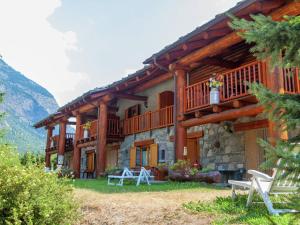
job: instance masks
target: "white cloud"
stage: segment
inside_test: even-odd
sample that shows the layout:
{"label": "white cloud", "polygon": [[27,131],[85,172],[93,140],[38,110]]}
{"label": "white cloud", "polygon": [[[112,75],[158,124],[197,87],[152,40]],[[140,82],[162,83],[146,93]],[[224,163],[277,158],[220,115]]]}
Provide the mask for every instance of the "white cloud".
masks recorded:
{"label": "white cloud", "polygon": [[[0,38],[0,52],[6,62],[23,73],[28,77],[45,87],[54,94],[60,104],[67,102],[76,95],[76,87],[82,81],[87,82],[88,78],[87,74],[70,72],[68,68],[70,60],[67,54],[68,51],[79,51],[76,35],[73,31],[61,32],[53,28],[47,19],[53,13],[55,9],[61,5],[61,0],[28,0],[24,1],[16,0],[0,0],[0,27],[1,31]],[[75,94],[73,95],[69,94],[65,96],[66,92]]]}

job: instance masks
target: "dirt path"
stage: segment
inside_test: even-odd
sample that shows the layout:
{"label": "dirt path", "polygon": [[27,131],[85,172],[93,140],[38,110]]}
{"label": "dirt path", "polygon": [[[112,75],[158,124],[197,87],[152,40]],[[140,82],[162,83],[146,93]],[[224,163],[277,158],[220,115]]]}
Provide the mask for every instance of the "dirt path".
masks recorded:
{"label": "dirt path", "polygon": [[96,224],[103,225],[118,224],[127,225],[153,224],[166,225],[199,224],[209,224],[213,220],[207,215],[192,214],[182,209],[182,204],[191,201],[211,201],[217,196],[228,196],[231,191],[223,190],[209,190],[211,191],[195,190],[185,190],[166,192],[157,192],[113,194],[104,194],[86,190],[76,190],[76,195],[82,203],[83,207],[82,209],[84,217],[80,224],[89,225]]}

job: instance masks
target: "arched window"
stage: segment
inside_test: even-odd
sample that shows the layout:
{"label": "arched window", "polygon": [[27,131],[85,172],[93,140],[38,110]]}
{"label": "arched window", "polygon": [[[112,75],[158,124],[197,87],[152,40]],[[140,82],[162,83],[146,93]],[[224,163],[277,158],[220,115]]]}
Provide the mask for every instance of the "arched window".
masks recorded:
{"label": "arched window", "polygon": [[171,91],[164,91],[159,94],[159,107],[160,109],[170,106],[174,105],[174,93]]}

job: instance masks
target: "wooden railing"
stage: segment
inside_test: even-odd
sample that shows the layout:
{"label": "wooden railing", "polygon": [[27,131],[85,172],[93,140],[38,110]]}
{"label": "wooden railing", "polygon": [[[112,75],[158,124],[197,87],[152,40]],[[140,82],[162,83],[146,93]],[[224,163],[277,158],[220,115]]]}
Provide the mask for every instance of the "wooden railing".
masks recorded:
{"label": "wooden railing", "polygon": [[109,118],[108,121],[107,136],[110,137],[117,137],[121,135],[120,123],[120,119],[114,118]]}
{"label": "wooden railing", "polygon": [[143,132],[159,128],[161,128],[173,125],[173,106],[169,106],[152,112],[147,112],[141,115],[136,116],[128,119],[126,119],[121,122],[124,135],[128,135],[136,133]]}
{"label": "wooden railing", "polygon": [[[66,140],[65,145],[66,149],[68,149],[72,148],[74,143],[75,135],[74,133],[66,133],[66,137],[65,138]],[[50,148],[45,150],[47,151],[58,150],[59,144],[59,135],[56,135],[51,137],[51,143],[52,141]]]}
{"label": "wooden railing", "polygon": [[[120,120],[116,118],[109,118],[108,121],[107,136],[110,137],[116,137],[121,135],[120,122]],[[92,136],[95,140],[97,136],[97,126],[98,120],[93,120],[95,121],[91,121],[91,126],[88,132],[88,137],[84,137],[84,125],[81,125],[80,128],[80,139],[91,138]]]}
{"label": "wooden railing", "polygon": [[227,101],[242,97],[248,95],[249,95],[249,86],[247,86],[251,83],[262,83],[263,76],[262,73],[262,63],[260,62],[254,62],[238,68],[237,68],[221,74],[223,78],[223,86],[221,87],[220,96],[220,100],[224,102],[225,101]]}
{"label": "wooden railing", "polygon": [[[249,95],[249,89],[248,84],[254,82],[259,83],[263,83],[263,66],[261,62],[254,62],[249,64],[248,64],[226,72],[225,73],[217,74],[218,77],[222,77],[223,86],[220,89],[220,102],[224,102],[228,101],[245,96]],[[196,109],[204,108],[210,105],[210,98],[209,94],[210,90],[208,86],[207,86],[209,79],[206,79],[202,81],[192,85],[186,87],[185,96],[185,110],[186,112],[195,110]]]}
{"label": "wooden railing", "polygon": [[289,69],[283,69],[282,71],[283,75],[284,89],[285,93],[293,94],[297,94],[300,93],[300,87],[299,72],[299,68],[293,68]]}
{"label": "wooden railing", "polygon": [[185,101],[186,109],[188,110],[192,110],[197,108],[201,108],[209,105],[209,87],[207,84],[209,80],[209,78],[198,83],[186,87],[186,94]]}

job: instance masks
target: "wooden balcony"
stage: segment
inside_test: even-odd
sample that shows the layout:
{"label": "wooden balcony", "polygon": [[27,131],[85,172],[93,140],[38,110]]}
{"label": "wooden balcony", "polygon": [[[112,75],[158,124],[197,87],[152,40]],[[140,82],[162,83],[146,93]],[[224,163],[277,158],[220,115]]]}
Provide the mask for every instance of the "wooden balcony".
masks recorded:
{"label": "wooden balcony", "polygon": [[[255,62],[216,75],[223,77],[223,85],[220,89],[220,103],[225,103],[236,99],[243,98],[250,95],[249,90],[248,84],[253,82],[260,83],[264,83],[264,75],[263,64],[260,62]],[[185,112],[189,112],[205,108],[210,107],[210,89],[207,84],[210,79],[206,79],[202,81],[192,85],[186,87],[185,94]]]}
{"label": "wooden balcony", "polygon": [[141,115],[135,116],[131,118],[123,120],[121,123],[124,135],[128,135],[147,131],[155,129],[160,128],[171,126],[172,126],[174,122],[173,119],[173,106],[169,106],[152,112],[147,112]]}
{"label": "wooden balcony", "polygon": [[[66,133],[65,150],[66,151],[72,151],[74,146],[75,133]],[[51,147],[47,149],[46,150],[46,151],[51,152],[56,152],[58,150],[59,144],[59,135],[54,135],[56,136],[51,137]]]}
{"label": "wooden balcony", "polygon": [[299,68],[292,68],[290,69],[283,69],[282,74],[283,72],[284,89],[285,93],[292,94],[300,94],[300,87],[299,72]]}
{"label": "wooden balcony", "polygon": [[[120,127],[120,120],[117,118],[108,118],[107,138],[108,140],[109,141],[122,139],[123,136]],[[77,144],[81,144],[89,142],[93,142],[97,140],[97,135],[98,131],[97,128],[98,120],[95,120],[91,122],[91,127],[87,133],[85,135],[84,126],[85,125],[81,125],[80,128],[80,138],[77,143]]]}

